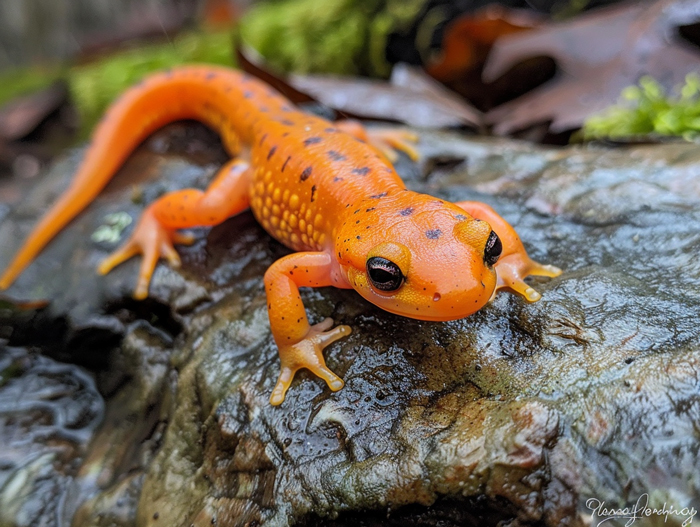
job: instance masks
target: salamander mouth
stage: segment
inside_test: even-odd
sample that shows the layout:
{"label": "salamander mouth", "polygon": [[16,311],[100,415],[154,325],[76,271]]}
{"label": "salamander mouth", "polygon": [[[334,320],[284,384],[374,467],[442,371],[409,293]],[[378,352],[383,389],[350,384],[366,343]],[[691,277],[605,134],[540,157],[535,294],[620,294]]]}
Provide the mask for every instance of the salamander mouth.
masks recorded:
{"label": "salamander mouth", "polygon": [[[444,295],[434,295],[426,301],[436,304],[429,309],[422,308],[416,309],[415,305],[406,303],[398,299],[398,295],[386,294],[375,291],[367,284],[364,278],[360,279],[361,273],[355,269],[356,276],[354,280],[351,271],[350,276],[350,283],[358,294],[365,300],[390,313],[404,317],[419,320],[437,322],[443,321],[458,320],[469,316],[481,309],[487,304],[493,291],[481,291],[482,295],[481,300],[477,299],[459,305],[440,305],[440,302],[448,302]],[[493,285],[495,289],[495,279]]]}
{"label": "salamander mouth", "polygon": [[401,311],[395,310],[382,306],[378,306],[384,310],[393,314],[417,320],[433,322],[443,322],[463,319],[473,314],[483,308],[481,304],[478,308],[473,311],[461,314],[449,315],[447,314],[431,316],[425,313],[419,312],[412,313],[408,311]]}

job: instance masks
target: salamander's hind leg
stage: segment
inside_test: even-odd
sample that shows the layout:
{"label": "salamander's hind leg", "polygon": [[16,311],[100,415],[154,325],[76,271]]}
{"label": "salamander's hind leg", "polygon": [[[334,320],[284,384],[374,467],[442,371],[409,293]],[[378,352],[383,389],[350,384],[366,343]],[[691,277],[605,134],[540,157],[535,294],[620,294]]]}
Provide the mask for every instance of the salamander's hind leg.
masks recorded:
{"label": "salamander's hind leg", "polygon": [[411,160],[415,161],[419,159],[419,154],[413,143],[417,142],[419,138],[416,134],[406,130],[374,128],[367,129],[360,122],[353,120],[338,121],[335,124],[337,128],[371,145],[387,158],[390,162],[394,163],[398,158],[396,151],[401,151],[408,155]]}
{"label": "salamander's hind leg", "polygon": [[180,267],[180,258],[172,245],[177,244],[190,244],[195,240],[191,236],[178,233],[176,229],[216,225],[247,208],[248,202],[249,168],[246,162],[235,160],[224,165],[206,191],[187,189],[166,194],[147,207],[134,231],[128,241],[103,261],[98,268],[98,273],[105,274],[124,261],[140,253],[143,256],[134,297],[140,299],[147,297],[149,284],[156,265],[160,258],[166,258],[172,267]]}
{"label": "salamander's hind leg", "polygon": [[560,275],[562,270],[552,265],[544,265],[530,259],[514,228],[509,224],[489,206],[480,202],[466,201],[455,203],[475,218],[484,220],[488,222],[501,240],[503,248],[501,255],[495,266],[498,278],[495,292],[501,289],[509,289],[521,295],[529,302],[537,302],[542,295],[523,280],[530,275],[553,277]]}
{"label": "salamander's hind leg", "polygon": [[302,286],[315,287],[333,285],[331,259],[329,254],[322,252],[303,252],[291,254],[277,261],[266,271],[265,280],[271,331],[278,346],[281,365],[281,371],[270,399],[271,405],[278,405],[282,403],[296,373],[299,369],[306,368],[325,381],[332,392],[343,388],[343,381],[326,366],[322,352],[325,346],[351,333],[350,327],[342,325],[331,329],[333,322],[330,318],[311,326],[308,321],[298,288]]}

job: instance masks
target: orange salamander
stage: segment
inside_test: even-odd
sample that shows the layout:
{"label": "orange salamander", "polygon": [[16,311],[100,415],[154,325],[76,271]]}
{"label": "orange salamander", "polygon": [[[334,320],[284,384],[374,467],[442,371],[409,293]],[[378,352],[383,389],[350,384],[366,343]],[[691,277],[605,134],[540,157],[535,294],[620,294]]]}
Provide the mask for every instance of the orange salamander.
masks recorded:
{"label": "orange salamander", "polygon": [[407,317],[432,321],[445,321],[468,316],[483,307],[498,288],[509,288],[534,303],[541,296],[522,280],[529,275],[558,276],[560,269],[531,261],[513,228],[487,205],[476,202],[452,203],[407,189],[391,164],[398,149],[417,159],[410,133],[398,131],[367,131],[357,122],[334,123],[302,112],[271,88],[242,72],[210,66],[187,66],[152,75],[129,90],[110,108],[98,127],[80,168],[69,188],[42,218],[0,279],[0,288],[6,289],[48,242],[100,192],[134,148],[157,129],[175,120],[196,119],[218,131],[232,160],[222,167],[206,190],[187,189],[165,194],[147,207],[129,240],[99,265],[102,275],[137,253],[143,256],[134,297],[146,298],[152,273],[160,257],[177,267],[181,262],[173,244],[192,244],[193,238],[177,230],[217,224],[249,208],[268,233],[296,252],[271,264],[264,277],[271,331],[279,349],[281,372],[269,402],[281,405],[297,369],[307,368],[324,380],[333,392],[343,387],[343,381],[327,367],[321,350],[352,331],[345,325],[334,327],[331,318],[310,326],[298,287],[324,287],[352,288],[369,301],[387,311]]}

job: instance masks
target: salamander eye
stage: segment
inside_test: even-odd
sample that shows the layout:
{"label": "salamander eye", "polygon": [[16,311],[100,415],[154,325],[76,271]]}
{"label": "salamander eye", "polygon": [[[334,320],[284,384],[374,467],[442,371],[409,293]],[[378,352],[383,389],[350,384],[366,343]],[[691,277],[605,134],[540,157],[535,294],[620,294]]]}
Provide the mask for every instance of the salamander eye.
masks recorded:
{"label": "salamander eye", "polygon": [[369,279],[373,286],[377,289],[383,291],[395,291],[403,284],[404,277],[399,267],[394,263],[382,257],[372,257],[367,260],[366,266]]}
{"label": "salamander eye", "polygon": [[502,250],[502,243],[500,239],[497,234],[492,230],[485,245],[484,256],[484,262],[489,266],[493,266],[498,260],[501,254]]}

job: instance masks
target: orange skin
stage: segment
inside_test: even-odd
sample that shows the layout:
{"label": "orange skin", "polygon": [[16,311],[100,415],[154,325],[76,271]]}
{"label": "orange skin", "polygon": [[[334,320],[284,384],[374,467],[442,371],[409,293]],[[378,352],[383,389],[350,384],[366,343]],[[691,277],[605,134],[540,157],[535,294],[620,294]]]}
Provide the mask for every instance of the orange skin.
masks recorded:
{"label": "orange skin", "polygon": [[[161,256],[175,267],[181,262],[172,244],[191,244],[192,237],[178,233],[178,229],[218,224],[248,208],[271,235],[296,252],[276,261],[264,275],[271,331],[279,349],[282,370],[270,400],[274,406],[282,403],[296,371],[305,367],[326,381],[332,391],[340,390],[344,382],[325,365],[322,348],[350,333],[349,326],[332,327],[330,318],[311,327],[297,288],[330,286],[354,289],[371,302],[392,313],[423,320],[442,321],[465,317],[485,306],[497,288],[507,287],[524,295],[527,300],[536,301],[540,296],[522,280],[529,275],[557,276],[559,269],[531,262],[512,227],[486,205],[470,202],[454,204],[407,190],[391,164],[397,148],[416,158],[410,133],[391,131],[367,132],[358,122],[333,123],[301,112],[266,85],[238,71],[206,66],[190,66],[154,75],[127,91],[110,109],[98,127],[74,182],[36,227],[0,279],[0,288],[6,289],[52,237],[93,200],[139,143],[167,122],[194,118],[217,130],[233,160],[223,166],[206,191],[187,189],[169,193],[148,206],[130,239],[102,263],[98,270],[103,274],[131,256],[144,254],[134,296],[145,299],[153,271]],[[382,257],[396,265],[404,278],[394,291],[379,290],[368,274],[368,258]],[[499,263],[486,263],[487,244],[493,227],[503,243],[503,252]]]}

